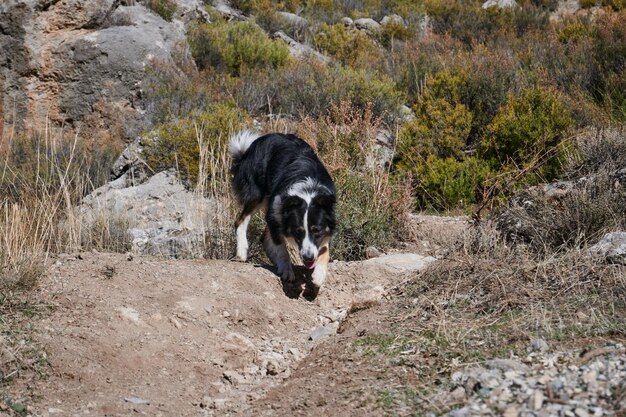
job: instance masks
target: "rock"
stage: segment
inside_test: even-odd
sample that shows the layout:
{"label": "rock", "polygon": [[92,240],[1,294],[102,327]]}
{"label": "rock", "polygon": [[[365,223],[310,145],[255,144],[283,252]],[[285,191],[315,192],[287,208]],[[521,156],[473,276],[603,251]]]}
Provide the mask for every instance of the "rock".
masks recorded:
{"label": "rock", "polygon": [[107,221],[110,229],[119,234],[119,238],[128,240],[133,253],[145,255],[156,255],[169,258],[198,257],[203,253],[205,233],[211,232],[212,216],[217,211],[217,202],[189,191],[184,187],[172,169],[155,175],[142,184],[133,187],[128,172],[117,179],[95,190],[84,198],[79,210],[82,221],[87,231],[99,222]]}
{"label": "rock", "polygon": [[549,345],[544,339],[538,338],[531,341],[530,348],[534,351],[541,352],[545,352],[549,350]]}
{"label": "rock", "polygon": [[148,401],[138,397],[127,397],[123,399],[129,403],[136,405],[148,405],[151,403]]}
{"label": "rock", "polygon": [[619,231],[606,234],[599,242],[591,247],[590,250],[593,256],[609,263],[626,265],[626,232]]}
{"label": "rock", "polygon": [[279,372],[279,367],[276,361],[268,361],[266,368],[267,374],[273,376],[277,375]]}
{"label": "rock", "polygon": [[381,285],[372,285],[368,283],[356,286],[357,288],[353,296],[351,309],[352,311],[364,309],[379,304],[383,299],[386,293],[385,288]]}
{"label": "rock", "polygon": [[277,14],[287,25],[297,27],[307,27],[308,23],[307,19],[293,13],[286,12],[282,11],[278,11]]}
{"label": "rock", "polygon": [[231,370],[227,370],[223,372],[223,377],[229,382],[234,385],[240,385],[246,383],[245,379],[242,375],[235,371]]}
{"label": "rock", "polygon": [[530,368],[526,365],[518,361],[511,359],[496,358],[494,359],[490,359],[485,362],[487,366],[493,369],[497,369],[503,372],[510,371],[515,371],[525,373],[529,372]]}
{"label": "rock", "polygon": [[383,253],[378,249],[375,247],[371,246],[366,248],[365,253],[367,258],[371,259],[382,255]]}
{"label": "rock", "polygon": [[574,14],[580,10],[580,4],[578,0],[566,0],[564,1],[560,1],[558,2],[556,10],[550,13],[550,20],[557,22],[561,21],[565,18]]}
{"label": "rock", "polygon": [[539,390],[535,390],[530,399],[530,403],[531,409],[535,410],[539,410],[542,408],[544,401],[544,397],[543,393]]}
{"label": "rock", "polygon": [[116,129],[127,138],[133,138],[150,123],[150,116],[142,107],[141,87],[146,75],[146,69],[156,60],[173,69],[176,65],[172,57],[174,52],[187,62],[192,63],[191,55],[179,46],[186,43],[184,30],[173,23],[167,22],[141,5],[123,6],[118,0],[77,0],[51,1],[43,8],[37,0],[0,2],[0,71],[5,79],[2,94],[5,102],[16,103],[14,111],[7,113],[5,122],[17,128],[43,128],[45,123],[59,126],[88,129],[91,136],[97,138],[98,132]]}
{"label": "rock", "polygon": [[423,256],[411,253],[394,253],[367,260],[363,262],[364,266],[374,268],[378,268],[389,273],[402,273],[419,271],[423,269],[432,262],[436,260],[435,258],[428,256]]}
{"label": "rock", "polygon": [[406,23],[404,19],[400,16],[396,14],[391,14],[393,15],[385,16],[380,22],[380,24],[384,26],[390,23],[401,25],[406,27]]}
{"label": "rock", "polygon": [[248,20],[248,18],[240,11],[232,7],[228,0],[213,0],[212,4],[213,9],[219,13],[224,17],[229,20]]}
{"label": "rock", "polygon": [[328,336],[334,335],[336,332],[336,330],[330,327],[324,326],[318,326],[311,331],[309,335],[309,340],[316,342],[322,338]]}
{"label": "rock", "polygon": [[121,177],[128,172],[129,185],[137,185],[143,182],[148,177],[147,166],[142,157],[143,147],[141,144],[141,138],[137,138],[130,144],[126,147],[122,153],[114,163],[111,169],[111,180],[115,180]]}
{"label": "rock", "polygon": [[584,409],[579,407],[574,410],[574,414],[578,417],[589,417],[589,413]]}
{"label": "rock", "polygon": [[373,19],[369,18],[362,18],[354,20],[354,24],[357,29],[369,31],[373,32],[374,31],[378,31],[381,27],[381,25]]}
{"label": "rock", "polygon": [[496,6],[496,7],[503,8],[515,8],[519,7],[515,0],[488,0],[483,3],[482,8],[485,9]]}
{"label": "rock", "polygon": [[345,26],[350,27],[354,26],[354,20],[349,17],[342,17],[340,20],[340,22],[344,24]]}
{"label": "rock", "polygon": [[309,46],[296,41],[281,31],[276,31],[273,36],[274,39],[279,39],[287,43],[291,55],[296,58],[301,58],[312,57],[319,61],[323,63],[330,63],[330,58],[316,51],[316,50]]}

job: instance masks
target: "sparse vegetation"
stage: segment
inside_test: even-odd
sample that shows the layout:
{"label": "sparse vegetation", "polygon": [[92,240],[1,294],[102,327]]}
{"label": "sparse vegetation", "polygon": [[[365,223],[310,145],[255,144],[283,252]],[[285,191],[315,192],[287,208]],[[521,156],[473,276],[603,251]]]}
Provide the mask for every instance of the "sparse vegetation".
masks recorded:
{"label": "sparse vegetation", "polygon": [[171,21],[176,11],[177,7],[176,2],[172,0],[147,0],[146,6],[160,16],[160,17],[169,22]]}

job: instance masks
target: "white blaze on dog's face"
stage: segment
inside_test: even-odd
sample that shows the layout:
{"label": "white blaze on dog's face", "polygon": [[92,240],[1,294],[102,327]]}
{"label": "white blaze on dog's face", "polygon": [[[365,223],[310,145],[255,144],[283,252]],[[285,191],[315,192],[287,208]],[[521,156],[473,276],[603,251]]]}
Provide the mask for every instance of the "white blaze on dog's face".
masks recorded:
{"label": "white blaze on dog's face", "polygon": [[306,181],[296,184],[289,189],[288,195],[282,203],[282,220],[285,236],[292,239],[297,243],[305,268],[314,269],[319,253],[319,249],[324,238],[330,235],[331,210],[334,204],[334,197],[321,187],[311,180]]}

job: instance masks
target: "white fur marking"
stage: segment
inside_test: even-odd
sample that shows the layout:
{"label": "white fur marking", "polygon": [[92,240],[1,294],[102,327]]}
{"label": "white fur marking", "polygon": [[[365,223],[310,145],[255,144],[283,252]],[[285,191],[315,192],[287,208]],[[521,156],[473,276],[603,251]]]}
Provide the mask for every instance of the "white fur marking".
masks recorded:
{"label": "white fur marking", "polygon": [[247,228],[251,217],[249,214],[244,220],[236,229],[237,247],[237,256],[240,260],[245,261],[247,260],[248,247],[247,234]]}
{"label": "white fur marking", "polygon": [[305,211],[303,224],[305,231],[305,237],[302,244],[302,248],[300,254],[302,258],[309,257],[307,258],[317,259],[319,250],[310,238],[308,224],[308,206]]}
{"label": "white fur marking", "polygon": [[254,141],[260,137],[260,134],[251,130],[243,130],[233,135],[230,139],[230,152],[233,157],[238,157],[244,154]]}
{"label": "white fur marking", "polygon": [[328,188],[320,184],[317,180],[310,177],[307,177],[303,180],[295,183],[291,185],[287,192],[288,195],[293,196],[297,196],[305,200],[308,205],[314,199],[320,189],[328,191]]}
{"label": "white fur marking", "polygon": [[328,266],[319,264],[317,265],[316,265],[313,272],[311,276],[313,284],[317,286],[317,287],[321,287],[324,283],[326,279],[327,273],[327,267]]}

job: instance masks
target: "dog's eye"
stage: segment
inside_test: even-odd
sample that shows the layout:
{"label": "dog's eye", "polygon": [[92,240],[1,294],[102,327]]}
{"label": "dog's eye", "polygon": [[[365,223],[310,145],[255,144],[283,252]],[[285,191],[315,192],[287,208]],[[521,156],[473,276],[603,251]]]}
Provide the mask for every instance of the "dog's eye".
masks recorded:
{"label": "dog's eye", "polygon": [[296,237],[303,237],[305,234],[305,229],[302,227],[300,227],[296,229],[295,233]]}
{"label": "dog's eye", "polygon": [[315,226],[311,226],[311,232],[314,233],[319,233],[321,229],[319,228],[321,227]]}

